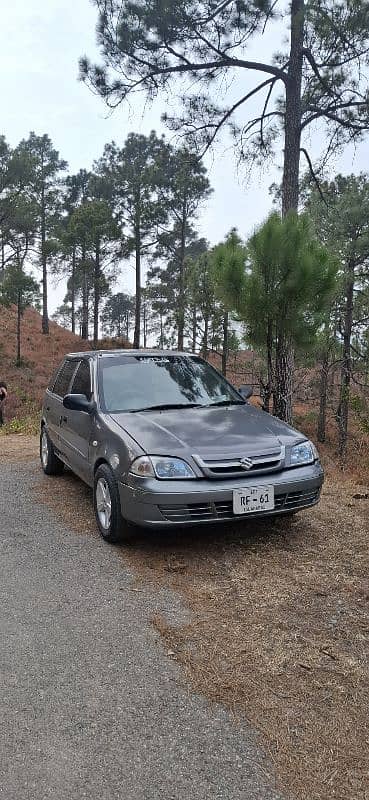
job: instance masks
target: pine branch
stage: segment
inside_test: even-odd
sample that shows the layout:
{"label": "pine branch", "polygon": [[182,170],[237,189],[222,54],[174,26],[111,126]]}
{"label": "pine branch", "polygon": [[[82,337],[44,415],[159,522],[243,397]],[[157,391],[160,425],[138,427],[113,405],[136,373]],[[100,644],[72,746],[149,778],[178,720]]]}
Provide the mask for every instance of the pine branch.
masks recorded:
{"label": "pine branch", "polygon": [[[220,129],[239,107],[260,91],[267,86],[273,87],[276,81],[274,77],[263,82],[244,96],[225,112],[221,119],[217,124],[211,123],[202,127],[205,129],[214,128],[214,131],[210,139],[206,145],[200,156],[202,159],[214,141]],[[270,96],[271,90],[268,94],[268,99]]]}
{"label": "pine branch", "polygon": [[303,48],[303,54],[309,63],[317,79],[326,92],[332,96],[339,99],[341,95],[334,91],[325,78],[321,74],[319,68],[311,51],[309,48]]}
{"label": "pine branch", "polygon": [[[216,60],[200,63],[191,63],[179,64],[153,68],[151,63],[138,58],[137,55],[131,55],[132,59],[140,65],[150,69],[149,73],[142,76],[137,80],[130,84],[119,83],[116,87],[110,87],[105,84],[103,88],[104,97],[109,107],[114,108],[118,106],[130,93],[144,89],[151,82],[158,88],[156,79],[167,75],[184,74],[202,72],[216,71],[226,68],[238,68],[267,73],[286,83],[287,77],[284,70],[275,66],[261,62],[251,61],[224,56]],[[94,70],[94,76],[89,79],[89,83],[100,95],[102,90],[101,83],[101,76]],[[116,103],[112,103],[108,96],[118,92],[119,90],[120,96]],[[86,79],[82,73],[82,79]],[[81,72],[89,71],[84,69]]]}
{"label": "pine branch", "polygon": [[304,154],[308,164],[310,173],[316,186],[320,196],[325,205],[328,207],[328,204],[326,199],[321,188],[319,181],[315,172],[313,168],[311,160],[309,154],[305,148],[300,148],[300,152]]}

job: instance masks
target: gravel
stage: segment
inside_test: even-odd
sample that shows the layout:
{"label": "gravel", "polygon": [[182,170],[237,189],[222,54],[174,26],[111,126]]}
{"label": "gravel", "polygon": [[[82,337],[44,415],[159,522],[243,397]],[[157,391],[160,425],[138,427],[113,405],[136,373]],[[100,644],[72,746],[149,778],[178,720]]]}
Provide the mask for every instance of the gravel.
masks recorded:
{"label": "gravel", "polygon": [[10,464],[2,462],[0,476],[0,796],[7,800],[81,800],[222,800],[276,800],[281,797],[274,789],[270,766],[258,748],[255,735],[246,725],[236,721],[223,709],[190,692],[184,685],[179,667],[174,663],[149,620],[158,611],[174,616],[182,613],[177,596],[147,590],[135,591],[133,578],[117,549],[108,546],[97,536],[74,533],[59,521],[54,513],[39,503],[32,487],[35,482],[35,463]]}

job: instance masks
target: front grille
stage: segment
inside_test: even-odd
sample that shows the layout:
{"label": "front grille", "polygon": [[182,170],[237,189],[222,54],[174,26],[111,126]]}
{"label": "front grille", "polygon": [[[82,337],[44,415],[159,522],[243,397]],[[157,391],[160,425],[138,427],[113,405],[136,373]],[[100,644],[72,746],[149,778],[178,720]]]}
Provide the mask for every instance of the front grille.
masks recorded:
{"label": "front grille", "polygon": [[[244,470],[241,471],[239,463],[235,462],[228,464],[224,462],[220,465],[216,463],[209,464],[205,462],[207,469],[217,476],[232,476],[239,474],[245,474]],[[262,470],[273,470],[280,465],[280,458],[272,460],[264,461],[264,460],[253,464],[250,469],[247,470],[247,474]]]}
{"label": "front grille", "polygon": [[[230,501],[216,501],[213,503],[195,503],[179,505],[159,505],[159,509],[164,518],[168,521],[175,522],[183,522],[214,521],[224,519],[245,518],[246,515],[238,516],[233,514],[233,503],[231,499]],[[293,510],[313,505],[319,500],[320,488],[313,490],[280,494],[275,496],[275,510]]]}
{"label": "front grille", "polygon": [[228,477],[232,478],[256,473],[262,474],[280,470],[284,467],[285,455],[285,449],[283,445],[280,449],[267,453],[250,454],[251,464],[249,468],[242,467],[242,460],[244,456],[241,455],[230,458],[203,458],[199,455],[193,454],[194,459],[204,474],[210,478]]}

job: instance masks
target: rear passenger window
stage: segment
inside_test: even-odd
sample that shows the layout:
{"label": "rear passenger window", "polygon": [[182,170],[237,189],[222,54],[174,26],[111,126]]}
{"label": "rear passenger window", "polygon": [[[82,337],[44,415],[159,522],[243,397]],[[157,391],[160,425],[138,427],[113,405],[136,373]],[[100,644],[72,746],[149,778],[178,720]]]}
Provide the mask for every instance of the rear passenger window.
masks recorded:
{"label": "rear passenger window", "polygon": [[75,375],[71,389],[71,392],[75,394],[82,394],[86,396],[89,401],[91,398],[91,389],[90,366],[88,361],[84,360],[80,362]]}
{"label": "rear passenger window", "polygon": [[60,371],[56,379],[53,392],[62,398],[67,394],[70,382],[74,373],[76,366],[76,361],[69,360],[65,362]]}
{"label": "rear passenger window", "polygon": [[61,367],[60,363],[57,368],[54,371],[48,385],[48,390],[52,392],[54,391],[54,387],[56,380],[58,374],[61,368]]}

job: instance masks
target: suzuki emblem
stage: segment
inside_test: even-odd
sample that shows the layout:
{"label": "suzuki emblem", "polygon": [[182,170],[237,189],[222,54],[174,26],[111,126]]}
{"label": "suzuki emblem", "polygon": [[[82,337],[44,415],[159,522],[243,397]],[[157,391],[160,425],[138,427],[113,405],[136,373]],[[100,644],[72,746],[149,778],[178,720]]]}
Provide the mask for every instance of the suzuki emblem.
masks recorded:
{"label": "suzuki emblem", "polygon": [[240,459],[240,464],[243,469],[248,470],[253,466],[253,460],[247,457]]}

